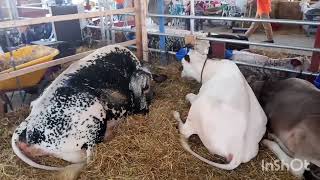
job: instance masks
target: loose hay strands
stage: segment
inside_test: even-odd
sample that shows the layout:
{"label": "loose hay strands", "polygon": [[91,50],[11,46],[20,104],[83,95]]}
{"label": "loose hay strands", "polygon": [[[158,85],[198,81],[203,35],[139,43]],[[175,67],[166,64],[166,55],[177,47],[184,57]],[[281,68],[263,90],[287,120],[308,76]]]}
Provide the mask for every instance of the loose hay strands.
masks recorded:
{"label": "loose hay strands", "polygon": [[[137,115],[128,117],[126,121],[117,127],[114,139],[109,142],[98,144],[93,162],[88,165],[82,172],[79,179],[83,180],[126,179],[199,179],[283,179],[293,179],[295,178],[285,171],[272,172],[262,171],[261,165],[262,159],[266,162],[271,162],[277,158],[269,151],[262,147],[257,157],[245,164],[240,165],[236,170],[230,171],[226,171],[214,168],[198,160],[183,149],[179,141],[179,136],[176,123],[172,115],[172,110],[177,110],[182,114],[183,120],[186,117],[190,106],[185,100],[185,94],[192,92],[197,92],[200,86],[196,83],[180,79],[179,64],[171,64],[166,70],[154,68],[156,72],[168,75],[169,79],[165,82],[161,84],[157,84],[155,88],[156,97],[151,106],[150,112],[147,116]],[[10,144],[11,136],[15,126],[19,124],[28,114],[28,108],[26,107],[14,113],[10,113],[0,120],[0,122],[8,121],[7,125],[0,125],[1,133],[0,179],[53,179],[52,172],[35,169],[27,165],[13,155]],[[197,138],[191,138],[191,144],[193,149],[198,153],[207,158],[218,160],[210,155]],[[45,164],[51,164],[49,160]]]}

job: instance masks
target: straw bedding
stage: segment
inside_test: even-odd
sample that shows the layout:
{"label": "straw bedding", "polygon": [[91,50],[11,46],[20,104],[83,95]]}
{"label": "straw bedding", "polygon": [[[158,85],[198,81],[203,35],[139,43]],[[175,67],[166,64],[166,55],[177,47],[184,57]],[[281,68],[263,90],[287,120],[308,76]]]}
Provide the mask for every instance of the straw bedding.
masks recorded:
{"label": "straw bedding", "polygon": [[[259,155],[248,163],[240,165],[235,171],[225,171],[214,168],[200,161],[185,151],[180,144],[176,121],[172,118],[172,110],[178,110],[182,115],[183,119],[185,119],[190,105],[184,99],[185,95],[190,92],[197,92],[200,86],[196,83],[185,80],[181,80],[179,70],[179,64],[170,64],[167,69],[159,68],[154,68],[156,72],[168,75],[169,78],[165,83],[155,85],[155,90],[156,96],[151,106],[150,113],[146,116],[139,115],[128,117],[127,120],[116,128],[115,136],[111,141],[99,144],[96,149],[94,160],[82,171],[79,179],[173,179],[278,179],[294,179],[287,171],[270,172],[262,171],[261,165],[262,161],[271,162],[276,159],[274,155],[263,147],[260,148]],[[32,168],[21,161],[13,153],[10,144],[12,132],[17,125],[29,114],[29,107],[23,107],[15,112],[9,113],[0,119],[0,179],[54,179],[55,177],[52,172],[45,171]],[[206,150],[197,137],[192,137],[190,141],[194,150],[206,158],[214,159],[221,162],[221,158],[211,156]],[[50,158],[45,161],[43,159],[39,162],[51,165],[64,165],[66,164]]]}

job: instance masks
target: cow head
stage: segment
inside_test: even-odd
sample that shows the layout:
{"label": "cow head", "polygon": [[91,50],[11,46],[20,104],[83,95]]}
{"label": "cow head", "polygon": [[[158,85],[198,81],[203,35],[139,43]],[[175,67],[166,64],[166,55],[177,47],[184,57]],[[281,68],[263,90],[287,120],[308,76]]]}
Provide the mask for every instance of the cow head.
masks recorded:
{"label": "cow head", "polygon": [[206,61],[208,53],[209,43],[209,41],[197,41],[196,45],[194,47],[190,46],[187,46],[187,51],[181,61],[183,68],[182,72],[181,74],[182,78],[189,78],[194,79],[200,82],[201,76],[201,71],[205,61]]}
{"label": "cow head", "polygon": [[278,83],[278,80],[273,80],[267,76],[263,77],[260,79],[257,77],[253,75],[252,75],[247,78],[247,81],[261,105],[264,105],[267,100],[268,99],[264,99],[269,96],[270,92],[272,94],[274,90],[274,86],[277,81]]}
{"label": "cow head", "polygon": [[133,95],[132,104],[133,102],[133,112],[136,113],[147,113],[149,110],[149,106],[153,97],[153,92],[151,88],[151,84],[152,76],[149,70],[145,68],[140,67],[135,71],[131,77],[130,83],[129,86],[130,91],[132,91]]}

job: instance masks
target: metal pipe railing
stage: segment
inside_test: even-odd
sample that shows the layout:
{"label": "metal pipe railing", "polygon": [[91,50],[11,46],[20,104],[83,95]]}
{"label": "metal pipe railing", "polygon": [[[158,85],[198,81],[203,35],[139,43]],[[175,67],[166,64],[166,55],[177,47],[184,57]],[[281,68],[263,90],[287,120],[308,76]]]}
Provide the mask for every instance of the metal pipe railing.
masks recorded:
{"label": "metal pipe railing", "polygon": [[[244,66],[260,68],[265,69],[279,71],[291,73],[306,75],[311,76],[317,76],[320,74],[318,73],[314,73],[307,71],[301,71],[286,69],[277,67],[267,66],[252,64],[239,61],[235,61],[233,60],[237,65],[241,65]],[[168,53],[174,55],[175,55],[175,52],[171,51],[164,51],[157,49],[149,48],[149,51],[156,52]],[[133,46],[128,46],[128,48],[132,48],[136,49],[136,46],[132,45]]]}
{"label": "metal pipe railing", "polygon": [[[302,47],[283,45],[279,45],[268,43],[262,43],[246,41],[241,40],[237,40],[221,38],[203,37],[197,37],[197,39],[201,40],[205,40],[221,42],[233,43],[238,44],[242,44],[259,46],[277,48],[281,48],[297,50],[309,51],[316,52],[320,52],[320,49],[318,48],[314,48]],[[171,36],[178,37],[184,37],[183,35],[171,34],[167,33],[149,32],[148,33],[148,34],[159,35]]]}
{"label": "metal pipe railing", "polygon": [[[158,49],[150,48],[148,48],[149,51],[163,53],[167,53],[173,55],[177,54],[175,53],[177,52],[171,51],[166,51]],[[129,46],[128,47],[128,48],[132,48],[136,49],[137,47],[133,45]]]}
{"label": "metal pipe railing", "polygon": [[[106,27],[107,30],[111,30],[123,32],[134,32],[135,34],[136,31],[132,29],[124,28],[118,28],[114,27],[112,28]],[[90,25],[86,25],[86,27],[94,29],[101,29],[101,27],[100,26]]]}
{"label": "metal pipe railing", "polygon": [[310,21],[298,20],[280,19],[262,19],[248,18],[234,17],[230,17],[212,16],[195,16],[189,15],[191,16],[185,15],[174,15],[160,14],[156,14],[148,13],[148,16],[151,17],[160,17],[173,18],[192,19],[200,19],[215,20],[234,21],[238,21],[257,22],[261,22],[278,23],[287,24],[306,25],[320,25],[320,22],[318,21]]}
{"label": "metal pipe railing", "polygon": [[282,68],[277,67],[267,66],[260,65],[247,63],[239,61],[232,61],[234,62],[238,65],[248,66],[251,67],[255,67],[264,69],[280,71],[291,73],[301,74],[303,75],[314,76],[318,76],[319,74],[320,73],[315,73],[307,71],[301,71],[293,70]]}

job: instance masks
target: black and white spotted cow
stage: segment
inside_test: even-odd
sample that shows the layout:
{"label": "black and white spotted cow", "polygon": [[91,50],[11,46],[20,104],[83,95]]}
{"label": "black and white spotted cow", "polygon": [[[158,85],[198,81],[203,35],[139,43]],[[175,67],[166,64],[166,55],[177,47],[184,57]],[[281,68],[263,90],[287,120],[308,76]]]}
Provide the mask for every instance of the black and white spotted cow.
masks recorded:
{"label": "black and white spotted cow", "polygon": [[46,89],[40,97],[31,103],[31,113],[17,128],[12,137],[12,146],[13,150],[18,157],[26,163],[34,167],[47,170],[62,170],[63,168],[41,165],[30,159],[36,156],[48,155],[65,160],[72,163],[84,163],[89,160],[92,155],[93,149],[96,144],[102,142],[110,133],[111,128],[119,122],[121,118],[129,114],[142,113],[147,113],[152,96],[152,92],[150,86],[152,76],[150,72],[142,66],[133,53],[127,49],[123,47],[115,45],[110,45],[97,50],[90,55],[74,63],[53,81],[51,85]]}

